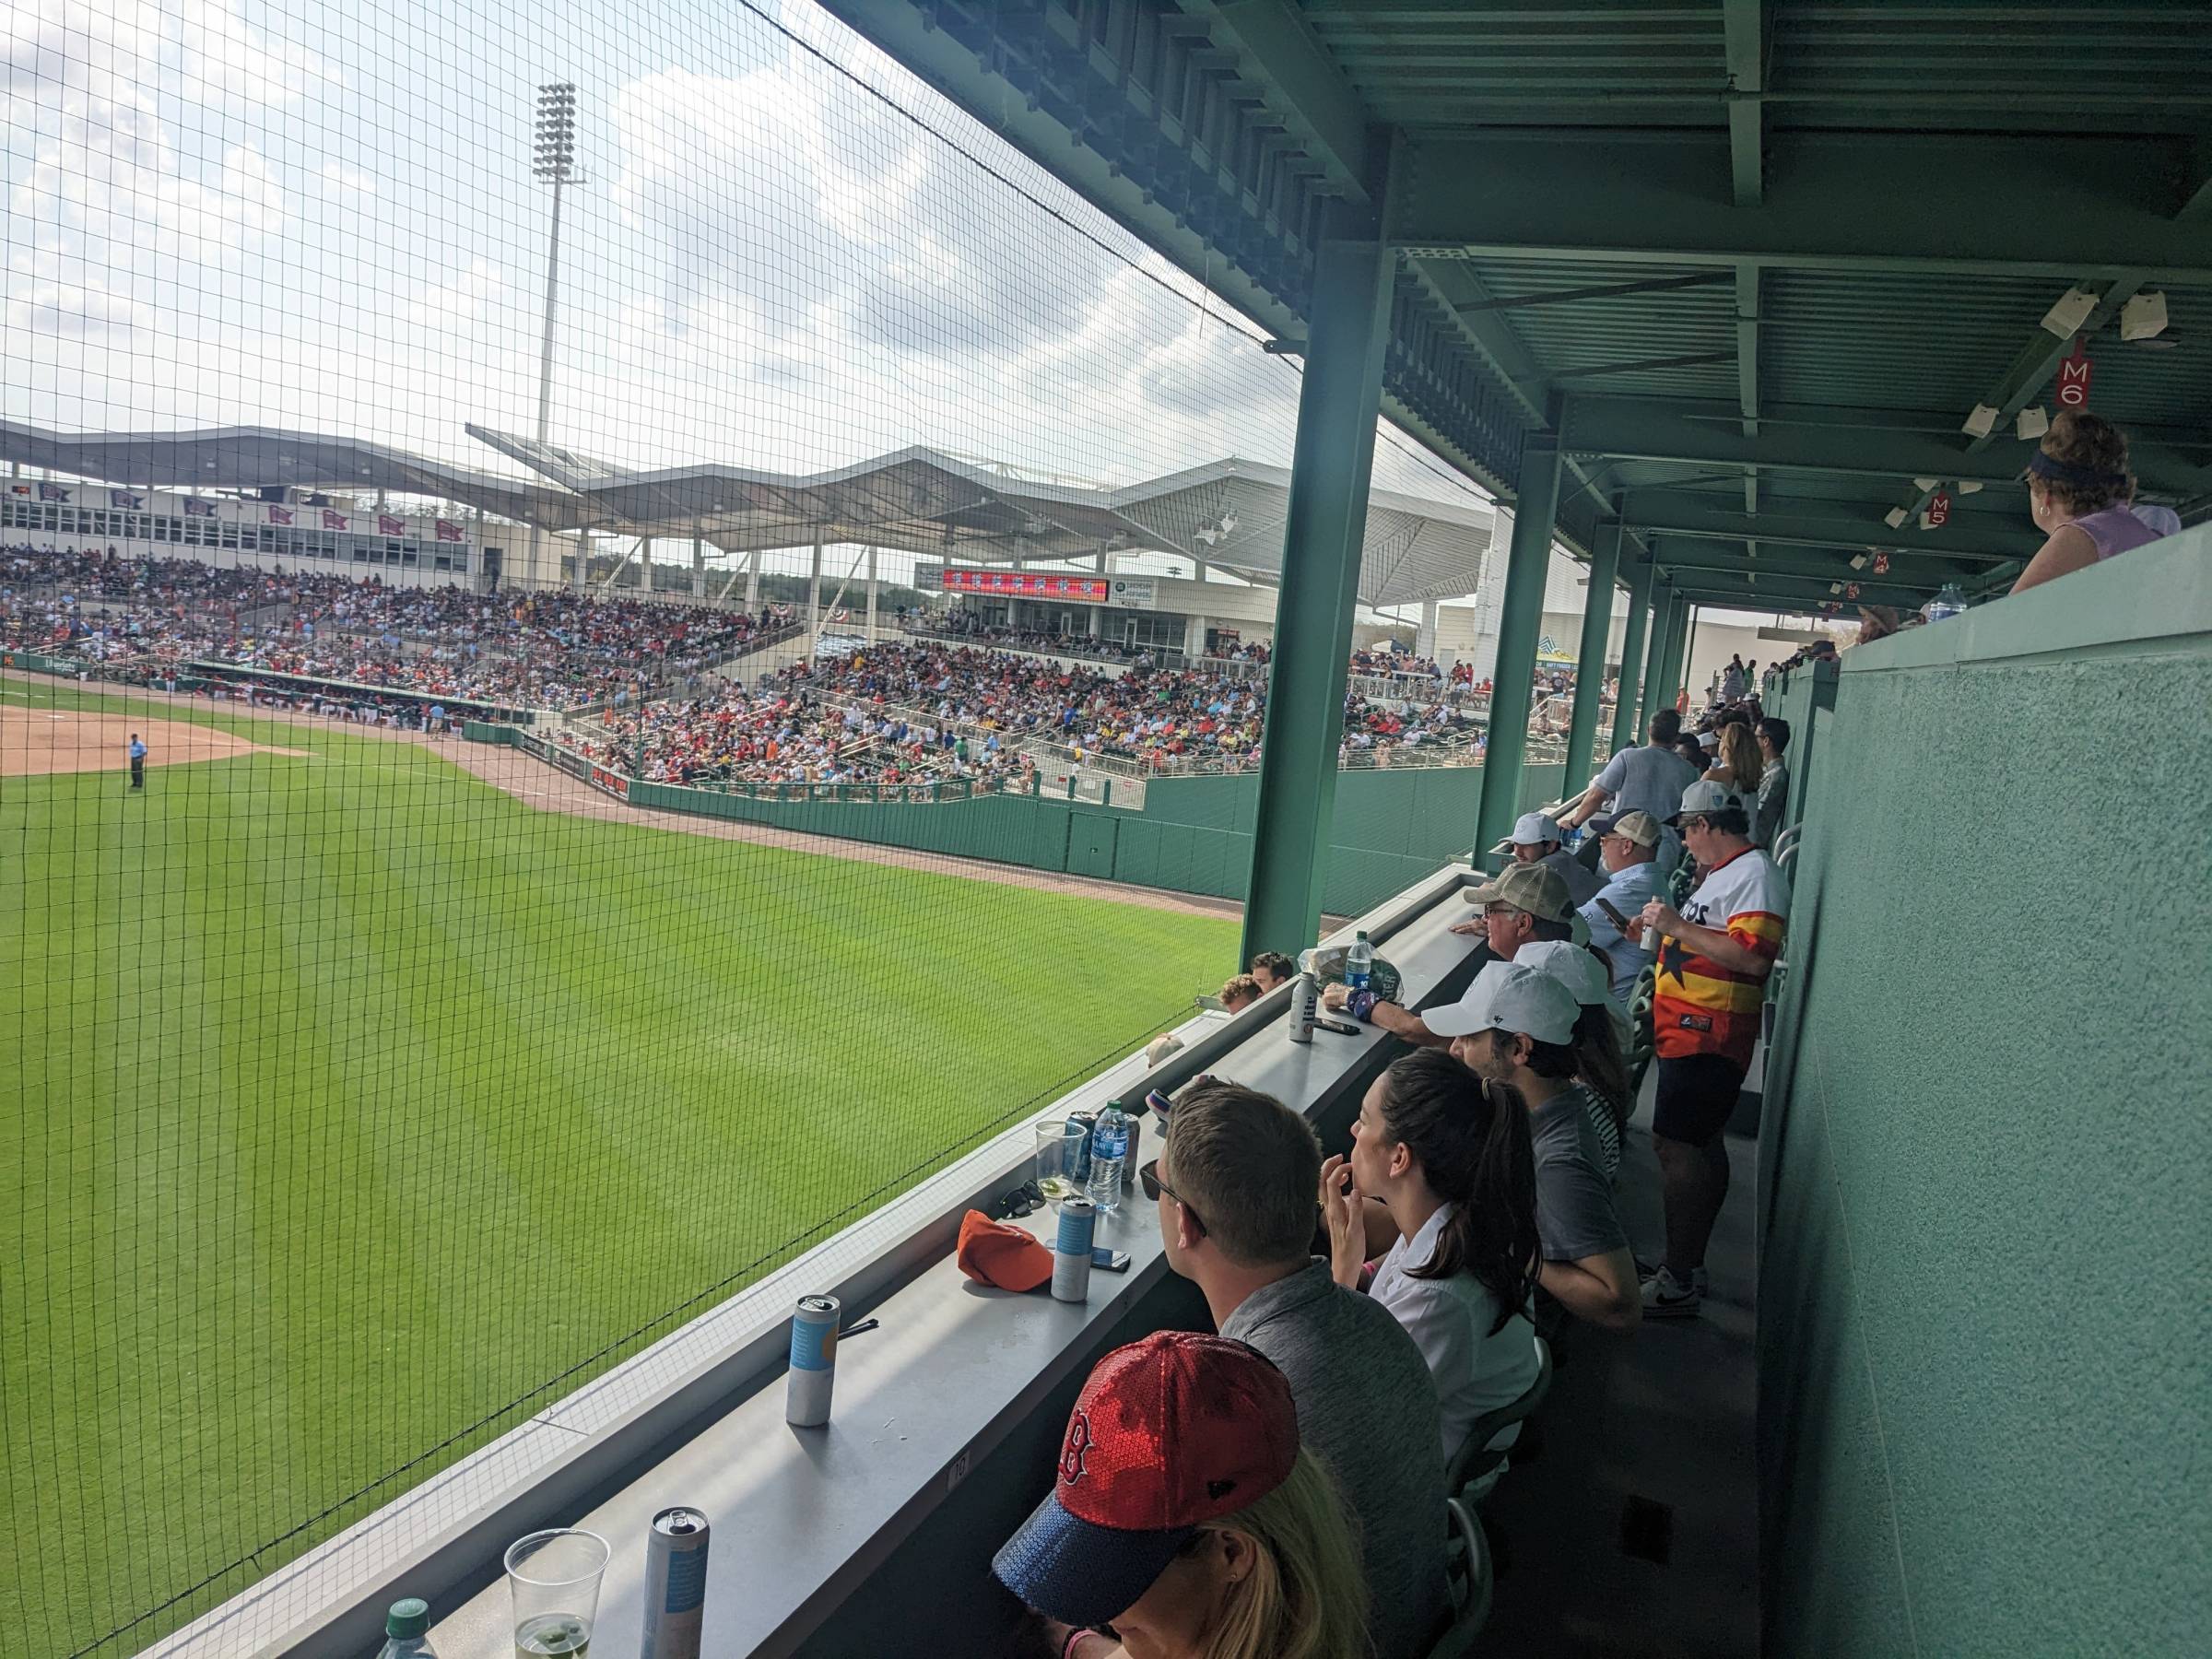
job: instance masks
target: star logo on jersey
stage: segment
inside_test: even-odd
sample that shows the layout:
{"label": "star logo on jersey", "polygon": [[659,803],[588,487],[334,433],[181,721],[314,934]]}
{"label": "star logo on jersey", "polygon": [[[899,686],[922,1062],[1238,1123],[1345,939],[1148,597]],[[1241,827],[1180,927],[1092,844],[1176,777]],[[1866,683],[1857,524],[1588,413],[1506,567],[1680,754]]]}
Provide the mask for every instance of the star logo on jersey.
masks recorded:
{"label": "star logo on jersey", "polygon": [[1693,954],[1683,941],[1672,935],[1662,938],[1658,954],[1657,977],[1661,979],[1671,977],[1679,984],[1684,981],[1686,965]]}

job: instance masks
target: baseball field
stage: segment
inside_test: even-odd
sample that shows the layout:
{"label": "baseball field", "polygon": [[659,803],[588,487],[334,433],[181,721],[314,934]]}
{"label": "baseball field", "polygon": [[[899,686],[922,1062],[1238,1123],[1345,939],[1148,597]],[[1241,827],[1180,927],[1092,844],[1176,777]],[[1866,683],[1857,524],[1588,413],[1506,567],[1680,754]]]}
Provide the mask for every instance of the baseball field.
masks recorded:
{"label": "baseball field", "polygon": [[[0,1416],[6,1473],[0,1624],[30,1653],[133,1652],[847,1222],[1176,1018],[1233,963],[1233,920],[545,809],[472,775],[453,759],[459,747],[11,678],[0,684]],[[151,749],[146,789],[128,788],[122,744],[136,730]]]}

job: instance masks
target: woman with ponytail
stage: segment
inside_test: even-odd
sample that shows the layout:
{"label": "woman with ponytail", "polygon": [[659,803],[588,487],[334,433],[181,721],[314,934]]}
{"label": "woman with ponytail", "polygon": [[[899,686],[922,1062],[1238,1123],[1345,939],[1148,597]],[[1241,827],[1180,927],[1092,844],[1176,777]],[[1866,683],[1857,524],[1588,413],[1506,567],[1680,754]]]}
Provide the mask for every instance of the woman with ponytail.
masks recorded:
{"label": "woman with ponytail", "polygon": [[[1535,1382],[1540,1365],[1528,1306],[1540,1252],[1528,1108],[1511,1085],[1487,1083],[1440,1049],[1423,1049],[1395,1061],[1369,1089],[1356,1124],[1350,1158],[1331,1158],[1322,1168],[1322,1197],[1332,1237],[1332,1270],[1340,1284],[1366,1290],[1406,1325],[1429,1362],[1441,1405],[1443,1457],[1450,1461],[1477,1417],[1513,1402]],[[1377,1200],[1399,1236],[1369,1277],[1365,1261],[1368,1199]],[[1500,1432],[1494,1445],[1509,1446],[1519,1432],[1517,1424]]]}

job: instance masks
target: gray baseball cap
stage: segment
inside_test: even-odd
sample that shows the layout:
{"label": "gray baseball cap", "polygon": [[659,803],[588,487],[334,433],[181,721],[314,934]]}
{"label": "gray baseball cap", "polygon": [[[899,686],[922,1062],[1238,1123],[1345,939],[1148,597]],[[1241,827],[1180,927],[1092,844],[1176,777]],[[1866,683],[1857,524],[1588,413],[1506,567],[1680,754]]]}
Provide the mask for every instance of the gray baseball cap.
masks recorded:
{"label": "gray baseball cap", "polygon": [[1743,797],[1716,781],[1701,779],[1691,783],[1685,791],[1677,812],[1666,821],[1677,829],[1684,816],[1703,814],[1732,809],[1747,813],[1749,808]]}

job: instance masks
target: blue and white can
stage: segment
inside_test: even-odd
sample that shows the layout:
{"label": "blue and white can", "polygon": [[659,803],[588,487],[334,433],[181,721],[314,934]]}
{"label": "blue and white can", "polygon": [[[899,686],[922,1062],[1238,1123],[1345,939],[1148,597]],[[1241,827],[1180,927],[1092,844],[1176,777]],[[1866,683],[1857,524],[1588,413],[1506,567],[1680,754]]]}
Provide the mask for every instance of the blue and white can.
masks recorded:
{"label": "blue and white can", "polygon": [[1086,1197],[1070,1197],[1060,1205],[1050,1294],[1056,1300],[1074,1302],[1086,1301],[1091,1270],[1097,1206]]}
{"label": "blue and white can", "polygon": [[829,1419],[834,1378],[836,1348],[841,1312],[840,1300],[833,1296],[815,1295],[799,1298],[792,1326],[787,1390],[786,1420],[794,1426],[811,1427],[825,1425]]}
{"label": "blue and white can", "polygon": [[700,1512],[685,1506],[662,1510],[653,1518],[649,1533],[641,1659],[700,1659],[710,1531],[708,1520]]}

